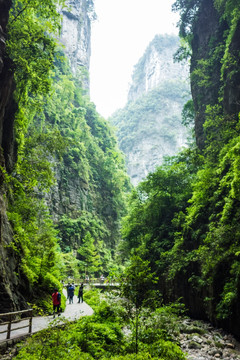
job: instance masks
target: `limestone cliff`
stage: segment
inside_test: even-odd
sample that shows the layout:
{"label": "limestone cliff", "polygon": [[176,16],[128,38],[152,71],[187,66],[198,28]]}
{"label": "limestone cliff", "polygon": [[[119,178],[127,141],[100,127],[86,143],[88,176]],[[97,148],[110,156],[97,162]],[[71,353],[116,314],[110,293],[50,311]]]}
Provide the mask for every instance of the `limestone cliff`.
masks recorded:
{"label": "limestone cliff", "polygon": [[[219,27],[219,16],[215,7],[214,6],[212,1],[204,0],[201,7],[198,20],[194,23],[192,46],[192,51],[191,66],[190,70],[191,74],[198,68],[199,61],[209,59],[212,49],[216,47],[219,41],[223,36],[224,28]],[[220,77],[221,65],[218,61],[214,61],[211,68],[209,70],[212,81],[205,86],[202,82],[203,76],[201,76],[201,79],[192,76],[191,86],[192,94],[195,110],[195,129],[196,141],[199,148],[203,148],[205,139],[204,136],[203,125],[205,121],[205,112],[207,104],[212,105],[216,103],[218,98],[218,93],[220,86]],[[207,69],[203,69],[204,74]]]}
{"label": "limestone cliff", "polygon": [[16,109],[16,105],[13,100],[14,82],[13,77],[13,73],[11,70],[11,61],[5,54],[6,29],[8,18],[8,13],[11,5],[11,1],[5,1],[1,0],[0,3],[0,143],[3,152],[3,156],[7,170],[11,170],[16,157],[16,145],[14,141],[14,129],[13,131],[14,114]]}
{"label": "limestone cliff", "polygon": [[125,108],[115,113],[109,120],[117,127],[117,134],[121,150],[125,153],[129,175],[133,184],[136,185],[159,165],[162,163],[164,156],[173,156],[187,142],[187,134],[186,129],[181,123],[181,112],[184,104],[189,98],[189,92],[188,77],[189,69],[187,64],[174,63],[173,57],[179,45],[179,41],[177,37],[167,35],[163,36],[157,35],[149,45],[144,54],[135,67],[132,78],[132,84],[129,91],[128,99],[128,103]]}
{"label": "limestone cliff", "polygon": [[171,81],[180,80],[187,81],[189,74],[189,70],[185,63],[179,63],[174,61],[174,55],[178,48],[179,43],[178,37],[166,35],[163,36],[157,35],[150,43],[144,54],[135,67],[132,78],[132,83],[128,95],[128,101],[134,101],[145,93],[146,93],[154,89],[166,81]]}
{"label": "limestone cliff", "polygon": [[[10,9],[12,5],[12,0],[0,0],[0,164],[1,168],[0,177],[0,184],[1,188],[0,197],[0,298],[1,312],[13,311],[14,310],[27,308],[26,300],[30,294],[29,282],[22,272],[20,264],[21,260],[18,254],[11,246],[14,234],[11,225],[8,220],[7,213],[7,200],[4,182],[4,173],[11,173],[17,158],[17,146],[15,141],[14,128],[14,117],[17,109],[17,105],[14,100],[13,95],[15,88],[13,66],[12,62],[6,54],[6,49],[7,27]],[[62,10],[62,24],[61,41],[65,47],[65,51],[69,59],[73,74],[79,77],[79,73],[83,73],[82,80],[85,89],[89,88],[88,76],[86,74],[89,68],[90,50],[90,40],[91,28],[90,24],[92,13],[92,1],[85,0],[75,1],[68,0],[67,7]],[[80,189],[74,185],[74,189],[70,187],[68,196],[69,206],[73,203],[75,203],[76,193],[80,194],[85,191],[84,186],[80,186]],[[70,192],[73,191],[74,195]]]}
{"label": "limestone cliff", "polygon": [[14,84],[13,73],[11,70],[11,61],[5,54],[6,28],[8,20],[9,10],[11,6],[11,0],[0,0],[0,164],[1,168],[0,175],[0,286],[1,312],[13,311],[17,309],[26,307],[26,303],[21,294],[27,291],[27,286],[28,282],[22,276],[18,267],[19,262],[16,254],[10,246],[13,236],[12,230],[7,218],[6,212],[7,204],[5,194],[5,188],[3,183],[4,177],[4,171],[10,172],[16,159],[16,146],[14,138],[14,132],[13,128],[14,120],[14,113],[16,109],[16,105],[13,99]]}
{"label": "limestone cliff", "polygon": [[[213,2],[214,1],[204,0],[198,10],[198,16],[193,25],[192,47],[191,68],[191,87],[195,110],[195,131],[197,144],[200,149],[204,148],[205,138],[203,126],[206,116],[205,112],[207,106],[217,104],[220,97],[223,97],[223,106],[226,114],[237,114],[240,110],[240,88],[239,84],[240,78],[239,72],[235,70],[239,68],[240,28],[238,23],[229,48],[226,52],[225,43],[226,34],[229,30],[229,25],[225,19],[224,21]],[[223,69],[222,65],[227,52],[229,64]]]}
{"label": "limestone cliff", "polygon": [[[237,253],[234,246],[239,243],[238,231],[239,223],[239,197],[230,189],[233,182],[231,177],[232,165],[238,158],[238,154],[232,150],[239,144],[240,78],[240,17],[238,1],[194,0],[190,2],[176,2],[181,8],[180,34],[190,43],[192,51],[190,72],[192,94],[195,112],[195,131],[197,144],[205,158],[203,171],[194,187],[194,191],[186,222],[188,230],[182,232],[183,241],[179,248],[183,253],[184,260],[191,257],[191,253],[198,253],[200,257],[191,260],[178,272],[173,285],[173,294],[178,298],[182,297],[192,316],[198,318],[205,318],[220,327],[227,329],[239,337],[240,310],[239,303],[240,285],[239,276],[232,271],[234,260],[239,267],[239,259],[233,256]],[[235,178],[239,176],[239,168],[235,167],[233,173]],[[229,283],[233,284],[231,301]],[[234,248],[234,255],[229,257],[230,250]],[[208,170],[212,172],[210,177],[206,176]],[[206,272],[206,263],[211,264]],[[219,248],[223,255],[219,257]],[[229,156],[229,163],[224,162]],[[226,178],[225,186],[221,185]],[[207,254],[204,260],[203,251]],[[228,214],[225,218],[225,208]],[[207,192],[203,192],[206,185]],[[214,198],[218,192],[218,199]],[[223,162],[227,165],[222,167]]]}
{"label": "limestone cliff", "polygon": [[89,71],[90,56],[91,54],[91,18],[93,15],[93,8],[92,1],[84,0],[68,0],[66,3],[66,8],[62,9],[62,26],[60,40],[64,46],[64,50],[66,54],[69,59],[72,71],[74,75],[82,72],[84,88],[89,89],[89,76],[85,73]]}
{"label": "limestone cliff", "polygon": [[[111,146],[115,147],[115,141],[105,120],[99,118],[93,105],[80,101],[80,92],[84,93],[79,86],[79,71],[83,74],[83,84],[84,90],[89,90],[89,78],[84,76],[89,69],[91,21],[94,16],[92,0],[82,0],[80,1],[67,1],[67,8],[62,11],[63,18],[62,25],[61,41],[65,46],[64,50],[71,67],[71,71],[67,70],[63,75],[69,78],[75,98],[73,101],[69,96],[65,109],[69,106],[69,112],[61,113],[61,120],[58,125],[62,134],[70,129],[75,134],[70,136],[72,140],[78,136],[76,144],[68,147],[62,161],[53,160],[53,166],[56,182],[47,195],[47,203],[55,224],[60,230],[60,242],[63,249],[78,249],[84,235],[83,218],[87,216],[98,221],[104,227],[104,243],[114,248],[119,236],[119,217],[112,189],[113,184],[111,170],[112,164],[108,166],[104,175],[100,175],[106,165],[100,160],[109,157]],[[52,108],[47,105],[46,116],[47,121],[55,121],[52,117]],[[67,227],[72,226],[74,222],[79,224],[78,230],[73,229],[70,237]],[[107,178],[106,172],[112,179],[106,184]],[[90,226],[90,231],[93,231],[94,226]],[[96,163],[94,157],[99,157]],[[99,235],[94,238],[100,240]]]}
{"label": "limestone cliff", "polygon": [[[61,10],[62,16],[62,25],[60,39],[61,42],[64,46],[64,52],[69,61],[71,70],[74,76],[78,76],[79,74],[83,82],[83,86],[88,92],[89,88],[89,79],[88,74],[90,62],[91,48],[91,19],[93,15],[93,4],[91,0],[67,0],[66,7]],[[74,209],[84,209],[86,201],[88,185],[80,178],[68,179],[68,186],[66,186],[64,181],[62,181],[62,175],[57,167],[55,168],[56,184],[50,194],[49,205],[55,221],[62,215],[70,212]]]}

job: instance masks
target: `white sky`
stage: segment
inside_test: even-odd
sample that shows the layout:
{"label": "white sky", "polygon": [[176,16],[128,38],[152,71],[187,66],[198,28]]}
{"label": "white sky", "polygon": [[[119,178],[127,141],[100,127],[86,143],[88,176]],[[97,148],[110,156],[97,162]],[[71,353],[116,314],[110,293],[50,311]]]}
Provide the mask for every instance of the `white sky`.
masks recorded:
{"label": "white sky", "polygon": [[96,104],[97,110],[100,114],[106,118],[119,108],[123,107],[126,103],[128,90],[133,70],[133,67],[144,53],[145,49],[156,34],[178,34],[176,26],[178,15],[171,12],[171,6],[174,0],[95,0],[95,10],[98,18],[92,25],[92,37],[91,44],[92,50],[90,68],[90,92],[91,100]]}

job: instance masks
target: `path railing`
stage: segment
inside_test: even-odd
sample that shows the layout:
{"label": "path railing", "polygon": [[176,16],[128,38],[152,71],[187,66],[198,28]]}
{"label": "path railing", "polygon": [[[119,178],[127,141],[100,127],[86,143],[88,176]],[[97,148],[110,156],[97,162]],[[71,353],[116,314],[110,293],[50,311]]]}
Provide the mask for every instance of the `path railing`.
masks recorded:
{"label": "path railing", "polygon": [[75,286],[79,286],[83,283],[85,285],[91,284],[90,285],[94,286],[97,284],[112,285],[116,286],[120,284],[115,280],[106,278],[89,278],[88,280],[84,279],[78,279],[74,278],[76,279],[64,280],[63,279],[62,284],[65,288],[68,284],[74,284]]}
{"label": "path railing", "polygon": [[[27,309],[29,310],[25,310],[7,313],[1,313],[0,315],[0,319],[3,319],[3,322],[0,322],[0,343],[5,342],[11,339],[11,335],[12,333],[24,328],[28,328],[28,329],[25,334],[31,334],[32,332],[32,323],[33,309]],[[21,318],[22,314],[29,315],[28,317]],[[4,333],[6,333],[6,337],[4,339]],[[13,336],[17,338],[18,335]]]}

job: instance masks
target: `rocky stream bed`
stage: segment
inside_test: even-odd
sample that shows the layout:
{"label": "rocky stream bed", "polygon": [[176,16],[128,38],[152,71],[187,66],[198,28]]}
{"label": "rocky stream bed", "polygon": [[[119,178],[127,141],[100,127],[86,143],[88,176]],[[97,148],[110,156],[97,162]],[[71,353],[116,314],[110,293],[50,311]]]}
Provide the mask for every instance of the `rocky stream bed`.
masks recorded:
{"label": "rocky stream bed", "polygon": [[[227,360],[240,360],[240,343],[231,335],[220,329],[216,329],[211,324],[202,321],[192,320],[187,318],[182,321],[181,328],[181,332],[178,338],[181,348],[186,355],[187,360],[214,360],[218,359]],[[13,359],[17,352],[18,344],[12,347],[9,347],[5,354],[0,355],[0,360],[8,360]]]}
{"label": "rocky stream bed", "polygon": [[187,354],[187,360],[214,360],[218,359],[231,360],[235,360],[240,359],[240,344],[232,335],[228,334],[221,329],[216,329],[210,324],[205,322],[199,321],[194,321],[186,318],[183,322],[182,332],[180,335],[179,339],[182,350]]}

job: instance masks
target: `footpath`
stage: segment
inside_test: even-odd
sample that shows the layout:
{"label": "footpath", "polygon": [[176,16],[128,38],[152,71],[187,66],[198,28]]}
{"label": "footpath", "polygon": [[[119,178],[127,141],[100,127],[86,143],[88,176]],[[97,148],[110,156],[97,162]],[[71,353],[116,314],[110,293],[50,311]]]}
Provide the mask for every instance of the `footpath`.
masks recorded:
{"label": "footpath", "polygon": [[[221,329],[212,328],[211,324],[201,321],[197,321],[189,319],[183,319],[181,328],[182,328],[180,336],[178,340],[181,348],[187,356],[187,360],[215,360],[219,359],[226,360],[240,360],[240,344],[232,335],[228,334]],[[89,305],[84,302],[82,303],[77,303],[78,299],[74,295],[73,304],[68,304],[68,300],[67,302],[65,311],[57,318],[60,320],[64,318],[70,321],[73,321],[83,316],[93,315],[93,310]],[[54,319],[52,314],[51,316],[37,317],[33,318],[32,332],[35,333],[48,327]],[[2,360],[10,360],[14,354],[11,348],[0,358]],[[14,336],[19,336],[23,335],[22,330],[16,330]],[[0,341],[2,335],[0,333]]]}
{"label": "footpath", "polygon": [[[73,303],[69,304],[67,299],[67,301],[65,311],[60,315],[59,320],[62,316],[63,317],[69,321],[73,321],[78,319],[82,316],[86,316],[91,315],[93,314],[93,310],[88,304],[84,302],[82,303],[78,303],[78,298],[74,294]],[[48,327],[49,325],[53,320],[53,315],[49,315],[51,316],[38,317],[34,317],[33,319],[32,326],[32,333],[35,333]]]}
{"label": "footpath", "polygon": [[[89,305],[84,302],[82,303],[78,303],[78,299],[75,295],[73,299],[73,304],[68,304],[67,300],[65,311],[59,316],[59,320],[62,317],[70,321],[73,321],[83,316],[93,315],[93,309]],[[32,334],[42,330],[47,328],[52,321],[54,320],[53,315],[49,315],[51,316],[33,317],[32,322]],[[23,320],[20,322],[12,324],[11,339],[20,337],[25,335],[27,331],[25,327],[25,329],[13,330],[21,325],[22,326],[29,324],[27,320]],[[6,338],[6,333],[0,335],[0,342]],[[0,331],[4,331],[7,325],[0,325]],[[66,292],[67,291],[63,290],[64,295],[66,296]]]}

